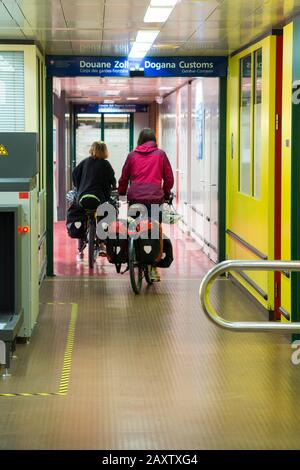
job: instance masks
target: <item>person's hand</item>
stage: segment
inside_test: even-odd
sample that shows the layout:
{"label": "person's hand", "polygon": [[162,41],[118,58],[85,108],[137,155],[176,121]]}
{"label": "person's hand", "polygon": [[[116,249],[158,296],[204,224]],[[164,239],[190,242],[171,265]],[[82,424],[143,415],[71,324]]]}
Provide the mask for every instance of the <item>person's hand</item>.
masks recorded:
{"label": "person's hand", "polygon": [[165,193],[164,196],[164,202],[168,203],[169,202],[170,202],[171,197],[170,193]]}

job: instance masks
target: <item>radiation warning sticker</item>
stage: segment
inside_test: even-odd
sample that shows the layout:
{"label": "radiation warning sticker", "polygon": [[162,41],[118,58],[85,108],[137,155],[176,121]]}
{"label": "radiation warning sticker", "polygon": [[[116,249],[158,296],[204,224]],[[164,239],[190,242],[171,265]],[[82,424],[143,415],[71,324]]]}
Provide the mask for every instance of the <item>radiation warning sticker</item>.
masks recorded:
{"label": "radiation warning sticker", "polygon": [[4,145],[2,144],[0,144],[0,157],[3,156],[8,156],[8,153]]}

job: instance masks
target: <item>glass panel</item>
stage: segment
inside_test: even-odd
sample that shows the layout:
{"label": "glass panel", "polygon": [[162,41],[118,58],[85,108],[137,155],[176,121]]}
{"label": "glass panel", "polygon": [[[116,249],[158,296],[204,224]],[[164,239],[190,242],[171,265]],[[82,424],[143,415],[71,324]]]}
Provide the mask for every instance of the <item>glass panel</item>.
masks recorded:
{"label": "glass panel", "polygon": [[114,170],[117,181],[120,178],[123,166],[129,152],[130,120],[130,114],[110,114],[104,114],[104,140],[108,148],[109,160]]}
{"label": "glass panel", "polygon": [[[209,98],[206,94],[208,83],[215,79],[207,78],[198,78],[192,82],[192,98],[191,102],[192,110],[192,132],[191,155],[191,205],[192,217],[191,215],[192,232],[195,233],[201,246],[204,246],[204,204],[205,192],[204,169],[204,153],[205,107]],[[215,95],[217,98],[217,91]]]}
{"label": "glass panel", "polygon": [[261,189],[261,111],[262,89],[262,49],[255,52],[255,90],[254,113],[254,194],[253,192],[254,197],[259,198]]}
{"label": "glass panel", "polygon": [[0,52],[0,132],[20,132],[25,131],[24,83],[24,52]]}
{"label": "glass panel", "polygon": [[176,141],[177,143],[176,134],[176,93],[174,92],[168,96],[164,99],[163,103],[160,107],[161,131],[161,148],[165,151],[167,155],[173,170],[174,178],[174,184],[173,191],[175,195],[177,192],[177,178],[178,176],[176,156]]}
{"label": "glass panel", "polygon": [[218,187],[219,163],[219,123],[220,119],[219,110],[219,78],[205,78],[206,81],[214,82],[213,89],[209,98],[211,102],[210,106],[211,112],[211,146],[210,153],[211,163],[210,186],[210,204],[211,208],[210,217],[210,258],[215,262],[217,262],[218,254],[218,234],[219,216],[218,211],[219,207],[218,196],[219,192]]}
{"label": "glass panel", "polygon": [[251,155],[251,95],[252,91],[251,84],[251,55],[249,55],[242,59],[241,60],[241,82],[240,105],[240,167],[239,190],[243,193],[250,195],[250,177]]}
{"label": "glass panel", "polygon": [[187,133],[188,111],[188,86],[186,85],[179,90],[179,111],[178,120],[179,154],[179,190],[178,199],[179,205],[178,209],[181,214],[183,218],[183,222],[187,224],[187,142],[188,138]]}
{"label": "glass panel", "polygon": [[101,141],[101,114],[82,114],[76,116],[76,165],[81,161],[89,156],[89,151],[91,144],[95,141]]}

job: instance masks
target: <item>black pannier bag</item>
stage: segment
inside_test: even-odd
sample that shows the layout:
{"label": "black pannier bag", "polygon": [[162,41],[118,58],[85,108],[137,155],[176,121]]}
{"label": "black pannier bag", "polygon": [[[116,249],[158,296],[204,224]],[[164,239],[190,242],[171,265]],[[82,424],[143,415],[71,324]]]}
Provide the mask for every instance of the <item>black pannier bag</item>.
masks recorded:
{"label": "black pannier bag", "polygon": [[141,220],[137,226],[137,232],[139,232],[139,236],[136,243],[137,253],[137,257],[140,262],[147,265],[153,265],[160,261],[162,255],[163,249],[162,232],[161,227],[157,221],[149,220]]}
{"label": "black pannier bag", "polygon": [[108,228],[108,236],[106,240],[106,246],[107,258],[110,263],[115,264],[118,272],[120,271],[120,267],[122,263],[128,263],[128,249],[127,228],[127,224],[125,220],[118,220],[110,224]]}
{"label": "black pannier bag", "polygon": [[67,211],[67,216],[66,225],[68,234],[71,238],[80,239],[84,239],[86,235],[86,217],[85,210],[81,207],[76,204],[72,204]]}
{"label": "black pannier bag", "polygon": [[156,265],[161,268],[167,268],[172,264],[173,260],[173,250],[171,241],[168,237],[164,236],[163,239],[163,252],[160,260]]}

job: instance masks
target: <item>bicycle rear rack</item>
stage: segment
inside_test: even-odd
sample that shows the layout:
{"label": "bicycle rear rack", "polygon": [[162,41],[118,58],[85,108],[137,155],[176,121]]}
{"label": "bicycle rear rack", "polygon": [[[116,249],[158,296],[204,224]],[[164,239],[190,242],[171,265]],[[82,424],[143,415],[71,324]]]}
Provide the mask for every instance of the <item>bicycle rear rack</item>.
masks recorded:
{"label": "bicycle rear rack", "polygon": [[209,319],[211,321],[221,327],[227,329],[234,331],[263,331],[296,332],[300,333],[300,322],[289,323],[257,321],[250,322],[230,321],[221,317],[212,305],[210,299],[210,291],[213,283],[220,274],[230,271],[240,272],[241,271],[277,271],[281,272],[286,271],[300,271],[300,261],[251,261],[229,260],[220,263],[215,266],[206,274],[201,283],[199,291],[200,302],[205,313]]}

